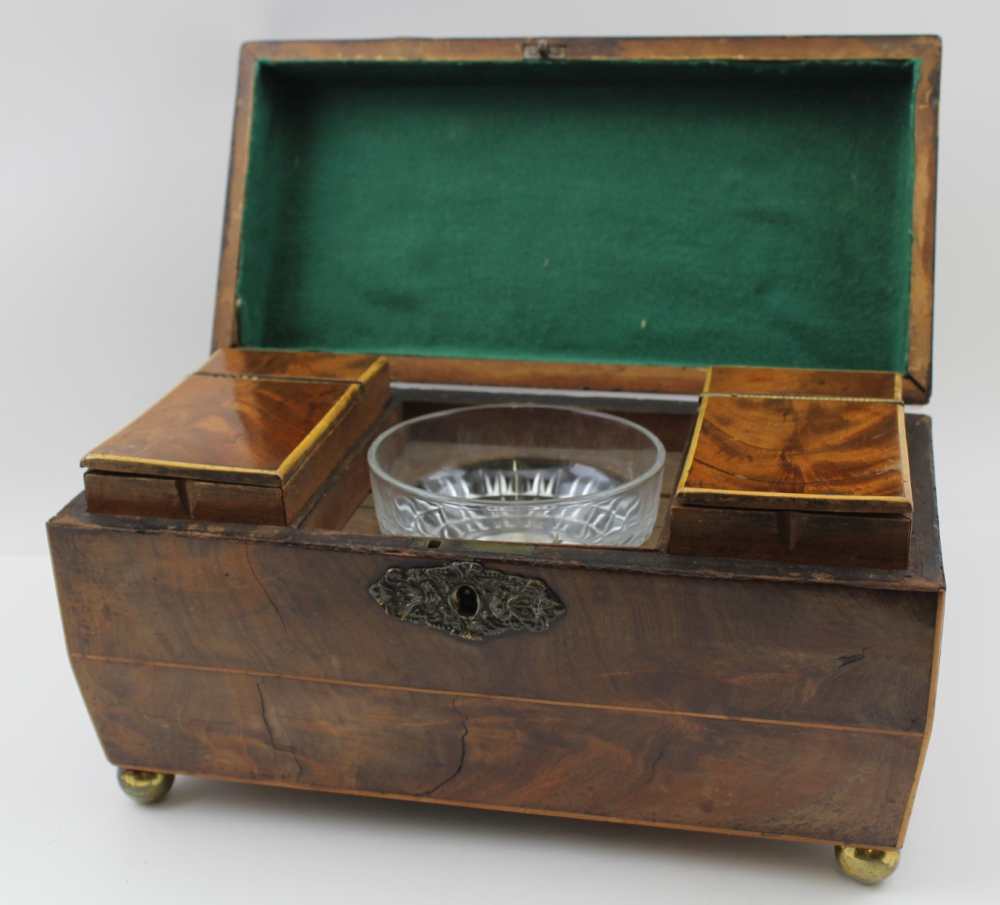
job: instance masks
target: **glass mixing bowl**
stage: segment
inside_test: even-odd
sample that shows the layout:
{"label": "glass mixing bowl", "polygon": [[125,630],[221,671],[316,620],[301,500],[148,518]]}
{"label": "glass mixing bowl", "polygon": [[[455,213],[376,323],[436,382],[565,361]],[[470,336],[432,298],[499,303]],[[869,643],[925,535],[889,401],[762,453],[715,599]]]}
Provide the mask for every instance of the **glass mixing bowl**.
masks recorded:
{"label": "glass mixing bowl", "polygon": [[404,421],[381,434],[369,449],[368,456],[376,514],[383,534],[455,539],[621,546],[639,546],[648,538],[656,522],[665,456],[661,442],[645,428],[619,417],[581,409],[527,404],[502,404],[453,409]]}

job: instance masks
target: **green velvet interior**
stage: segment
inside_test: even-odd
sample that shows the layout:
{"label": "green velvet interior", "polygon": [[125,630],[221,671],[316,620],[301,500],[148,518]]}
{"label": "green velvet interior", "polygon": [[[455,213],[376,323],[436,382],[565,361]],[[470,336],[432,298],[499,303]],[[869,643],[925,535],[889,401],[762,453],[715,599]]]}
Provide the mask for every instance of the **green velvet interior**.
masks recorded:
{"label": "green velvet interior", "polygon": [[258,67],[238,285],[240,338],[245,345],[470,357],[669,364],[732,364],[906,370],[911,234],[915,61],[704,63],[261,63]]}

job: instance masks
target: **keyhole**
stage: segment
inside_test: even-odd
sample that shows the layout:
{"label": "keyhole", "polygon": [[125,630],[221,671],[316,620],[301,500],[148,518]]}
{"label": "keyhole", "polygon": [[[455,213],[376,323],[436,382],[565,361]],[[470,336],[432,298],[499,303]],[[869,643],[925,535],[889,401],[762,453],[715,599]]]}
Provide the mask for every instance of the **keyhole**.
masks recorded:
{"label": "keyhole", "polygon": [[478,614],[480,603],[478,592],[473,588],[469,586],[460,586],[453,595],[452,604],[457,613],[462,616],[470,619]]}

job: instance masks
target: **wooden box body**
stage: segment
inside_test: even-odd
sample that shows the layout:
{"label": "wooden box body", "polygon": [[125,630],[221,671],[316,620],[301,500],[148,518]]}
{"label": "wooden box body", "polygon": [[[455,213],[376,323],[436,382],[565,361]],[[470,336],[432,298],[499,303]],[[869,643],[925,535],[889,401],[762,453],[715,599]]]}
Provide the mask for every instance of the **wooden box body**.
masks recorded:
{"label": "wooden box body", "polygon": [[[470,385],[547,390],[546,398],[621,412],[655,430],[669,452],[674,474],[665,481],[664,514],[698,417],[694,402],[627,393],[697,394],[706,378],[701,363],[508,360],[387,352],[395,387],[389,405],[367,421],[307,504],[284,512],[283,525],[199,518],[192,510],[156,515],[90,511],[82,494],[49,522],[48,530],[68,652],[106,757],[117,766],[324,791],[704,831],[895,849],[902,845],[931,728],[944,592],[928,417],[906,414],[913,524],[905,568],[828,565],[678,554],[663,549],[662,535],[640,550],[465,542],[380,536],[369,508],[365,451],[377,432],[400,417],[482,398]],[[758,39],[407,41],[251,45],[244,51],[214,337],[217,349],[241,346],[239,276],[255,70],[260,60],[487,61],[544,65],[537,60],[918,60],[914,240],[904,399],[923,402],[929,393],[936,78],[939,48],[936,39]],[[509,575],[541,580],[566,609],[549,631],[513,633],[476,644],[387,615],[368,592],[387,572],[470,562]],[[563,390],[600,391],[586,401]]]}
{"label": "wooden box body", "polygon": [[[108,759],[116,765],[291,787],[726,833],[893,848],[901,846],[931,725],[943,602],[928,418],[907,416],[916,509],[908,570],[821,567],[681,556],[654,550],[607,550],[406,539],[304,527],[251,526],[93,514],[78,497],[48,527],[71,662]],[[385,615],[367,591],[390,568],[430,567],[460,561],[543,580],[566,605],[566,614],[550,631],[469,643]]]}

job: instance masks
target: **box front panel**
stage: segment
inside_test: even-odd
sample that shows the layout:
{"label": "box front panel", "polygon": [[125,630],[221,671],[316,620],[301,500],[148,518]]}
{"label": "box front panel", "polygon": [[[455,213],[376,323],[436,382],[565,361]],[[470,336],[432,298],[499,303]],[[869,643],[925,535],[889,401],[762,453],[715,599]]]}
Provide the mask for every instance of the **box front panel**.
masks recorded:
{"label": "box front panel", "polygon": [[386,689],[352,687],[275,677],[79,660],[75,668],[110,760],[118,764],[333,791],[415,799],[444,803],[708,830],[895,847],[919,753],[920,739],[913,736],[763,724]]}
{"label": "box front panel", "polygon": [[545,632],[512,634],[477,644],[388,616],[367,591],[390,568],[410,569],[447,563],[440,555],[426,560],[181,534],[72,531],[57,536],[62,604],[71,653],[80,656],[239,670],[317,679],[716,715],[855,726],[918,733],[924,730],[935,628],[936,595],[780,581],[733,581],[634,574],[577,567],[537,568],[485,564],[508,574],[541,579],[566,606],[566,614]]}

